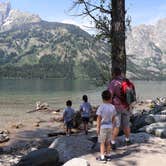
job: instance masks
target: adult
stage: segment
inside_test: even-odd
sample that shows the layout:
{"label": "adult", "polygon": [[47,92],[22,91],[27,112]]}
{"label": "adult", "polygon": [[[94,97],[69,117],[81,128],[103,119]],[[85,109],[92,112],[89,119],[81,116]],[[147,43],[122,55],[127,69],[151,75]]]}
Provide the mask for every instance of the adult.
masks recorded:
{"label": "adult", "polygon": [[[113,78],[111,82],[110,82],[108,86],[108,90],[112,93],[113,99],[112,98],[112,103],[115,107],[117,112],[117,114],[115,118],[115,122],[112,136],[111,145],[113,150],[117,149],[116,148],[115,140],[119,133],[120,126],[122,128],[125,135],[125,139],[126,145],[129,145],[131,143],[130,140],[130,122],[129,124],[130,118],[130,104],[128,104],[121,98],[122,88],[122,82],[124,81],[125,77],[122,76],[122,73],[120,68],[115,68],[113,71]],[[133,86],[134,88],[134,85]]]}

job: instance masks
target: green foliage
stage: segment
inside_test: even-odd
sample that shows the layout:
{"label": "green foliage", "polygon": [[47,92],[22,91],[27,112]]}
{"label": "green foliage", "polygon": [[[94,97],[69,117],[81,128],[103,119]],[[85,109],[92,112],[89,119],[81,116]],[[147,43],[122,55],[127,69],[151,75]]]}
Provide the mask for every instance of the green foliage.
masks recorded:
{"label": "green foliage", "polygon": [[44,21],[39,23],[25,25],[21,27],[17,28],[11,30],[6,32],[0,33],[0,41],[2,46],[0,50],[0,77],[7,77],[14,78],[12,77],[27,78],[69,78],[73,79],[78,78],[94,78],[101,79],[108,76],[106,69],[110,65],[110,61],[109,50],[107,47],[107,45],[95,40],[94,37],[90,36],[88,33],[73,25],[64,24],[58,23],[49,23]]}

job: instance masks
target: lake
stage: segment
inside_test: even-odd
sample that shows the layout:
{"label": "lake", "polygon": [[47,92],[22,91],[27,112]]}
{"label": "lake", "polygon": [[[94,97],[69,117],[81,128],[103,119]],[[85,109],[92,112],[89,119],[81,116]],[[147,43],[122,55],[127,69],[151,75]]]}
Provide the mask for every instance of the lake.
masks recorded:
{"label": "lake", "polygon": [[[24,118],[27,120],[34,118],[34,114],[28,115],[24,113],[34,109],[36,105],[36,101],[47,102],[51,108],[64,109],[66,100],[71,99],[73,102],[73,107],[77,110],[82,101],[82,95],[87,94],[92,105],[98,105],[102,102],[101,99],[101,93],[106,87],[106,85],[102,87],[96,87],[92,81],[88,80],[75,80],[53,79],[47,79],[43,80],[39,79],[0,79],[0,105],[1,103],[0,112],[0,117],[1,117],[0,121],[3,123],[8,123],[12,121],[17,121],[18,118],[23,120]],[[166,97],[166,81],[132,81],[135,83],[137,95],[141,100],[146,99],[154,99],[157,97]],[[36,115],[39,116],[39,114]]]}
{"label": "lake", "polygon": [[[0,79],[0,104],[9,107],[12,105],[24,105],[25,109],[29,105],[33,105],[38,101],[47,102],[51,105],[57,108],[63,107],[67,99],[71,99],[76,107],[81,103],[81,99],[83,94],[87,94],[89,96],[89,100],[95,105],[102,101],[100,95],[102,91],[106,88],[106,84],[102,87],[96,87],[93,81],[87,80],[75,80],[53,79],[48,79],[44,80],[38,79]],[[166,81],[133,81],[136,87],[137,96],[141,99],[147,99],[151,98],[152,99],[158,97],[166,97]]]}

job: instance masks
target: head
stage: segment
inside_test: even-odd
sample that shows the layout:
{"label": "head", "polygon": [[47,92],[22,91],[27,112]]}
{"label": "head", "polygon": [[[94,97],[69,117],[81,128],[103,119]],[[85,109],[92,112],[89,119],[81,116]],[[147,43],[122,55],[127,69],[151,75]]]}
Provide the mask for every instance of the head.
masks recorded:
{"label": "head", "polygon": [[121,76],[122,72],[120,68],[118,67],[117,67],[113,69],[113,74],[112,72],[113,76],[114,77]]}
{"label": "head", "polygon": [[85,103],[86,101],[87,103],[88,99],[87,95],[83,95],[82,99]]}
{"label": "head", "polygon": [[102,97],[103,101],[110,102],[112,97],[112,96],[109,90],[106,90],[102,92]]}
{"label": "head", "polygon": [[72,102],[73,101],[70,100],[66,101],[66,106],[72,107],[70,106],[72,106]]}

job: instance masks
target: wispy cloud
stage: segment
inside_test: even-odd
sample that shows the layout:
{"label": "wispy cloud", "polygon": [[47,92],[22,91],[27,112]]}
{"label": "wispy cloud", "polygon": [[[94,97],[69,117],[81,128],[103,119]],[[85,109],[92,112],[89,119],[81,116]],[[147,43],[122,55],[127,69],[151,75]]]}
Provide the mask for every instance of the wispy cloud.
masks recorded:
{"label": "wispy cloud", "polygon": [[94,27],[94,24],[87,20],[77,21],[69,19],[66,19],[61,22],[63,23],[72,24],[78,26],[82,29],[86,31],[91,34],[97,33],[96,32],[96,31]]}

